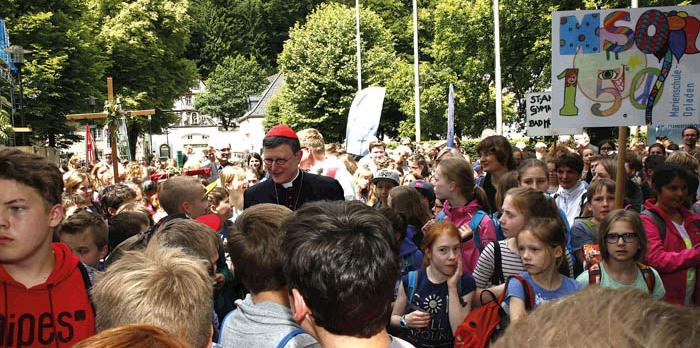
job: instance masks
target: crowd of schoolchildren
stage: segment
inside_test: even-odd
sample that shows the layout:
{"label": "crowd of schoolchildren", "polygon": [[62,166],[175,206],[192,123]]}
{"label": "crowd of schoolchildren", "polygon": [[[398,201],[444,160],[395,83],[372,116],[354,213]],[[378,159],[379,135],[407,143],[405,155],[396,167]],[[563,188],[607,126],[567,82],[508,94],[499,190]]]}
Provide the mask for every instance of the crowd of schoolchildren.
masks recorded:
{"label": "crowd of schoolchildren", "polygon": [[[357,161],[336,145],[325,145],[322,136],[314,128],[299,132],[301,170],[333,177],[342,185],[345,201],[306,203],[294,212],[284,205],[264,203],[244,209],[243,191],[268,177],[265,154],[250,153],[245,160],[232,159],[229,145],[208,148],[199,156],[189,150],[182,169],[171,161],[118,163],[109,156],[90,168],[73,158],[62,169],[37,156],[10,149],[0,150],[0,347],[326,347],[473,347],[495,342],[499,346],[574,346],[586,339],[606,345],[637,345],[641,342],[675,342],[679,346],[700,346],[700,326],[695,307],[700,305],[700,208],[698,128],[683,129],[683,146],[659,143],[625,150],[624,168],[617,168],[616,143],[607,140],[592,146],[584,133],[574,143],[537,144],[534,149],[513,147],[504,136],[485,136],[476,147],[478,158],[470,158],[454,146],[412,148],[409,140],[390,151],[380,140],[369,144],[369,154]],[[614,209],[617,170],[625,172],[624,209]],[[115,183],[112,166],[118,166],[121,177]]]}

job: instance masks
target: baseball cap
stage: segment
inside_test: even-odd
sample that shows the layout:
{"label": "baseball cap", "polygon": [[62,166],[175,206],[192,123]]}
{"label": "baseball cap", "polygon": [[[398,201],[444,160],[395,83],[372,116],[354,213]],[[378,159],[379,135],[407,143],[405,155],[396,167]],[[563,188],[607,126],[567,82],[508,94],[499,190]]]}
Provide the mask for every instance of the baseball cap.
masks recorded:
{"label": "baseball cap", "polygon": [[427,198],[428,198],[429,202],[434,202],[436,198],[433,185],[426,181],[422,180],[417,180],[410,183],[409,187],[415,188],[420,194]]}
{"label": "baseball cap", "polygon": [[373,177],[372,181],[375,185],[379,180],[385,179],[383,180],[390,180],[394,182],[396,186],[400,185],[399,173],[393,170],[385,169],[383,169],[376,172]]}

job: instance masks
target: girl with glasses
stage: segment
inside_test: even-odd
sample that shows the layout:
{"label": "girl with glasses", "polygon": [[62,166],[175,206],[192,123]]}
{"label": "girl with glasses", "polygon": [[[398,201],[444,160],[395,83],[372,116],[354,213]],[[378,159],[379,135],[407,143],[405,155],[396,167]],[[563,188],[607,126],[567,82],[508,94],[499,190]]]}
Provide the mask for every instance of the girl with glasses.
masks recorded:
{"label": "girl with glasses", "polygon": [[655,299],[662,299],[665,294],[665,289],[662,281],[657,271],[652,268],[640,263],[645,258],[647,249],[647,237],[641,220],[638,213],[630,210],[614,210],[604,219],[600,226],[597,240],[602,260],[580,275],[576,280],[584,287],[597,284],[603,287],[618,289],[625,288],[635,288],[641,291],[650,293]]}

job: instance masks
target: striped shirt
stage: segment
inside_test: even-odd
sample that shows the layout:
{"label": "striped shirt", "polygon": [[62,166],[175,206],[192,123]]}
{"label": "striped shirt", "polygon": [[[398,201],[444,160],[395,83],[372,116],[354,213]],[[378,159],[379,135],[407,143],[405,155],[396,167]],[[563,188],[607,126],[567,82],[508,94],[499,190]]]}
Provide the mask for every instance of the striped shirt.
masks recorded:
{"label": "striped shirt", "polygon": [[[495,264],[494,247],[493,243],[489,243],[483,250],[479,258],[475,269],[472,275],[476,282],[477,288],[486,289],[499,284],[492,284],[491,280],[495,272]],[[507,278],[525,271],[522,261],[517,251],[513,251],[507,246],[507,240],[498,241],[501,252],[501,267],[504,277]],[[573,258],[567,249],[565,254],[570,276],[574,274],[573,267]]]}

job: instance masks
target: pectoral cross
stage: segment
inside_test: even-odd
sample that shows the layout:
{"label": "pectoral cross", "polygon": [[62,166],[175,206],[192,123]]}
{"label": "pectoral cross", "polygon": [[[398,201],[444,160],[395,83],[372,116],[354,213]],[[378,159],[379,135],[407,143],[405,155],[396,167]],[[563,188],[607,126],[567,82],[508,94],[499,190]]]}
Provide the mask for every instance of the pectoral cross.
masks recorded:
{"label": "pectoral cross", "polygon": [[[107,118],[107,111],[99,113],[71,114],[66,115],[66,118],[70,121],[74,121],[96,119],[103,119]],[[119,180],[117,153],[117,141],[116,137],[110,137],[110,143],[113,166],[114,181],[116,184]],[[150,116],[155,114],[155,109],[149,109],[147,110],[137,110],[125,111],[125,114],[131,116],[148,116],[150,121]],[[111,106],[114,102],[113,87],[112,78],[108,76],[107,80],[108,102]],[[109,124],[109,134],[116,130],[110,128],[114,126]]]}

